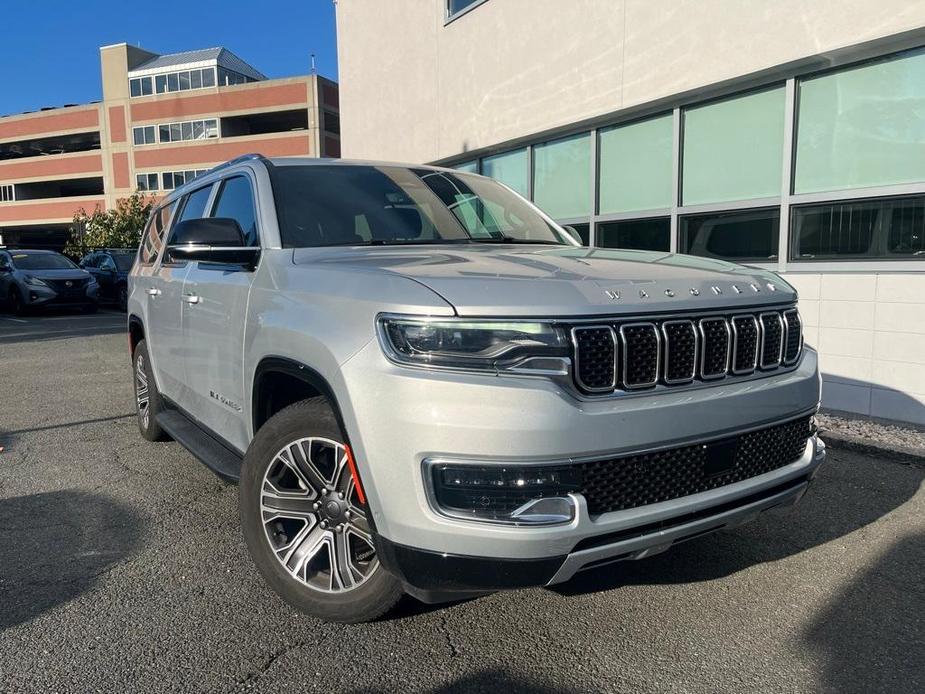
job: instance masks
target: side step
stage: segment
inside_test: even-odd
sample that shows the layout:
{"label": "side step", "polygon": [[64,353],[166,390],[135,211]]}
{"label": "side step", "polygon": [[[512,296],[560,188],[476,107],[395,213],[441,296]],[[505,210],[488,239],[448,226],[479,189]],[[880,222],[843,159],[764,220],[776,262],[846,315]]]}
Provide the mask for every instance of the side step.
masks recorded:
{"label": "side step", "polygon": [[177,410],[170,409],[157,414],[156,421],[173,439],[179,443],[223,480],[236,483],[240,479],[242,458],[237,452],[231,450],[206,432],[189,418]]}

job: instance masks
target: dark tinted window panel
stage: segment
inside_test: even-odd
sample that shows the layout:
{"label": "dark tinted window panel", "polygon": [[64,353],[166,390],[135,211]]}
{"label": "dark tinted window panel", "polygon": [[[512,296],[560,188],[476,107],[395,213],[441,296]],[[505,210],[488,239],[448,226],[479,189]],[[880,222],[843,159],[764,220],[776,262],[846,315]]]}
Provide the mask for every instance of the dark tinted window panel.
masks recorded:
{"label": "dark tinted window panel", "polygon": [[792,221],[793,239],[792,260],[859,259],[880,259],[925,256],[925,197],[909,197],[904,198],[886,198],[877,200],[830,203],[794,208]]}
{"label": "dark tinted window panel", "polygon": [[769,261],[777,258],[779,242],[779,208],[775,208],[683,217],[680,221],[681,227],[681,249],[687,253],[736,261],[746,260],[759,261]]}
{"label": "dark tinted window panel", "polygon": [[584,246],[589,246],[590,224],[570,224],[570,226],[577,231],[579,235]]}
{"label": "dark tinted window panel", "polygon": [[602,247],[660,251],[668,251],[670,242],[670,217],[659,218],[608,222],[598,224],[598,245]]}

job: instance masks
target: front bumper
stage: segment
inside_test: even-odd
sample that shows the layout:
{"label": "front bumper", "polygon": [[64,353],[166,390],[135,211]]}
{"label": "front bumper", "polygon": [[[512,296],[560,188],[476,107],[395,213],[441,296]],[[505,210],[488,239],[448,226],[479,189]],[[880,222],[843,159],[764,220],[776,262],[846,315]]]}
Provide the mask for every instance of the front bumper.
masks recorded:
{"label": "front bumper", "polygon": [[22,293],[26,304],[33,307],[56,306],[84,306],[98,303],[98,285],[92,285],[88,287],[81,287],[73,291],[65,292],[58,292],[48,287],[29,285],[22,285]]}
{"label": "front bumper", "polygon": [[761,428],[813,412],[819,403],[820,385],[815,351],[807,347],[795,369],[761,378],[725,381],[694,389],[667,389],[640,394],[580,401],[551,380],[431,371],[396,366],[387,360],[375,340],[341,365],[335,389],[343,420],[365,488],[377,533],[392,544],[438,553],[501,559],[529,560],[568,556],[579,541],[636,527],[754,494],[807,474],[813,463],[811,455],[764,475],[674,500],[591,517],[582,505],[571,524],[542,527],[518,527],[450,518],[435,511],[427,498],[422,461],[435,458],[493,462],[510,465],[616,457],[653,449],[681,446]]}
{"label": "front bumper", "polygon": [[659,520],[578,541],[566,555],[537,559],[505,559],[432,552],[400,545],[383,538],[378,539],[379,556],[384,566],[401,580],[410,594],[426,602],[440,602],[502,590],[564,583],[581,571],[622,561],[643,559],[667,550],[676,544],[720,530],[733,528],[754,520],[769,509],[793,506],[803,497],[826,455],[824,443],[814,435],[808,442],[803,457],[791,465],[800,467],[800,474],[776,485],[748,495],[717,503],[701,504],[691,498],[677,500],[676,513],[663,515],[653,508]]}

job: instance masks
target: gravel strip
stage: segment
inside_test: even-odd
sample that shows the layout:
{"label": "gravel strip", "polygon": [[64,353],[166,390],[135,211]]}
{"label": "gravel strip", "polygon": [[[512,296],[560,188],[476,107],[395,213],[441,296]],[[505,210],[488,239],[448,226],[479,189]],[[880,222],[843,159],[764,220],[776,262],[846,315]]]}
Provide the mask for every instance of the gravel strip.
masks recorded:
{"label": "gravel strip", "polygon": [[901,423],[872,419],[847,413],[830,411],[817,414],[817,421],[823,440],[830,445],[866,453],[882,455],[910,462],[925,463],[925,428],[912,424]]}

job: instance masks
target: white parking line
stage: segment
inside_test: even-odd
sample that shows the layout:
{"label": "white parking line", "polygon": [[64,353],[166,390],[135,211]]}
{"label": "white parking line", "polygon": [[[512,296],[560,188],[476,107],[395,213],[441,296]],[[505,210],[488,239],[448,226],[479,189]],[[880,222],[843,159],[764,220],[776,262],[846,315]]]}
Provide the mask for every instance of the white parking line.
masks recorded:
{"label": "white parking line", "polygon": [[0,317],[0,319],[5,320],[11,321],[19,323],[28,323],[28,321],[22,319],[7,317]]}

